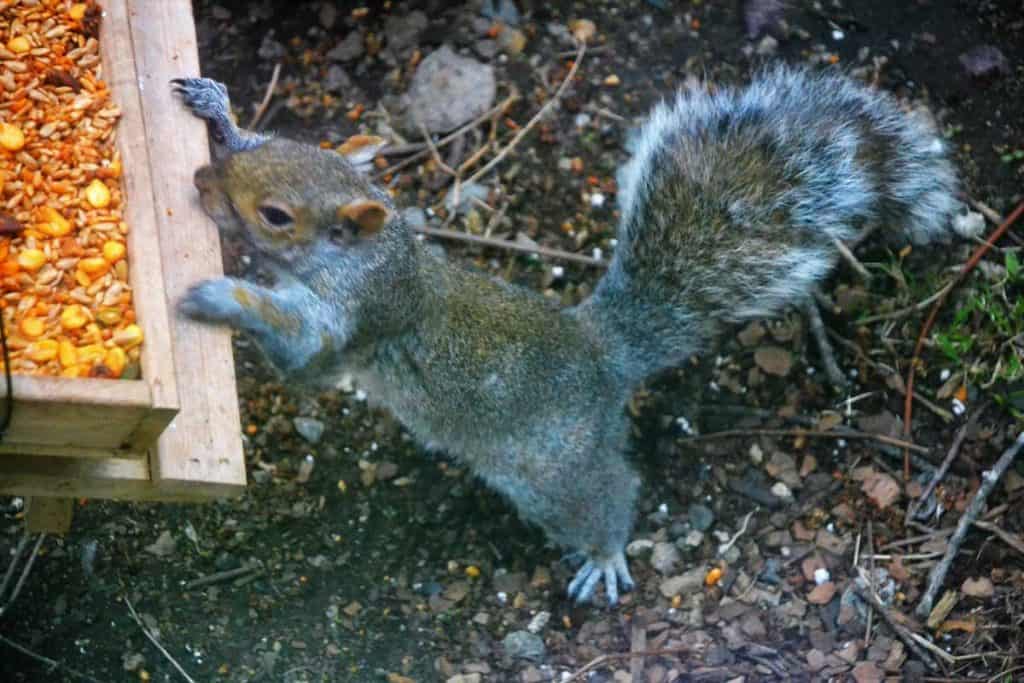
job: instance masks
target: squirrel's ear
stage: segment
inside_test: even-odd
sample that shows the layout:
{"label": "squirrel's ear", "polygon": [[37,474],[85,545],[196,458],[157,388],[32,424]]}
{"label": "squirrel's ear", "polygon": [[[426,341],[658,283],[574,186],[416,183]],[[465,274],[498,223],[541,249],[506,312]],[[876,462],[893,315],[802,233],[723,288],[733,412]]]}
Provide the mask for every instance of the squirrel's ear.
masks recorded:
{"label": "squirrel's ear", "polygon": [[363,135],[354,135],[349,138],[337,148],[338,152],[344,156],[351,164],[359,170],[365,172],[369,171],[373,160],[377,152],[388,143],[385,139],[377,136]]}
{"label": "squirrel's ear", "polygon": [[358,227],[358,236],[371,236],[380,232],[390,216],[388,208],[379,201],[371,200],[358,200],[342,206],[337,209],[338,218],[351,223]]}

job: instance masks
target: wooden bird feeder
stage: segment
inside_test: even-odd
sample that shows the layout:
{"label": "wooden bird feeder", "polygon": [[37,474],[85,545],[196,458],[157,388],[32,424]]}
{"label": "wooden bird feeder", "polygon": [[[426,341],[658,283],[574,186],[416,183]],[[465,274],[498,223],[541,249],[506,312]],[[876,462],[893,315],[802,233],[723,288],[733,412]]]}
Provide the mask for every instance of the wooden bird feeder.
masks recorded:
{"label": "wooden bird feeder", "polygon": [[170,80],[200,74],[190,0],[102,0],[103,16],[99,41],[105,79],[122,114],[116,133],[123,169],[129,272],[137,320],[145,336],[141,354],[141,379],[123,380],[13,376],[13,419],[0,447],[0,494],[29,497],[29,528],[59,532],[67,529],[74,498],[198,501],[239,494],[246,483],[229,331],[190,322],[173,313],[173,305],[191,284],[223,273],[218,232],[198,206],[191,176],[210,159],[205,127],[173,96]]}

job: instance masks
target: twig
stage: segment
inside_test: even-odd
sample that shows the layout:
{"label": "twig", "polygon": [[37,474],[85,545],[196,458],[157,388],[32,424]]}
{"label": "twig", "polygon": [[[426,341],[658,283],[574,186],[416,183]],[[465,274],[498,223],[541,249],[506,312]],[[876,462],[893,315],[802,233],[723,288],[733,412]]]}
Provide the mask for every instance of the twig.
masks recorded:
{"label": "twig", "polygon": [[565,251],[545,247],[538,245],[527,245],[500,239],[480,236],[447,229],[435,228],[423,226],[415,228],[417,232],[434,237],[478,244],[513,251],[537,254],[592,266],[603,267],[608,266],[605,261]]}
{"label": "twig", "polygon": [[219,572],[212,574],[190,581],[184,585],[184,590],[190,590],[216,583],[233,579],[262,569],[259,565],[254,563],[233,569]]}
{"label": "twig", "polygon": [[[40,548],[47,534],[41,532],[9,597],[0,607],[0,617],[2,617],[15,601],[23,587],[31,570]],[[6,574],[1,588],[5,590],[13,573],[14,568],[24,550],[25,544],[28,538],[27,532],[19,545]],[[0,598],[3,598],[3,590],[0,590]]]}
{"label": "twig", "polygon": [[[506,109],[519,99],[518,92],[513,92],[503,101],[482,114],[472,121],[462,126],[436,142],[435,146],[439,149],[454,141]],[[373,177],[378,179],[386,175],[395,173],[430,155],[430,148],[424,143],[420,150],[408,158],[377,173]],[[389,156],[397,154],[398,147],[382,149],[382,155]]]}
{"label": "twig", "polygon": [[862,318],[854,322],[859,325],[863,325],[871,323],[894,319],[898,319],[910,314],[923,310],[939,298],[945,296],[954,285],[951,281],[925,299],[914,304],[898,310],[887,313],[879,314]]}
{"label": "twig", "polygon": [[[856,593],[877,611],[882,618],[896,634],[915,654],[929,670],[937,671],[939,667],[924,648],[914,639],[914,634],[899,622],[899,621],[881,601],[873,591],[861,587],[854,581],[852,585]],[[904,615],[899,615],[902,619]]]}
{"label": "twig", "polygon": [[682,442],[694,442],[725,438],[731,438],[747,436],[763,436],[802,437],[837,439],[856,439],[871,440],[925,454],[930,454],[929,449],[911,442],[880,434],[874,434],[848,429],[842,431],[828,432],[809,430],[756,429],[738,430],[729,430],[682,438]]}
{"label": "twig", "polygon": [[928,484],[920,496],[910,502],[905,517],[905,526],[909,524],[910,520],[914,519],[921,504],[926,501],[947,472],[957,456],[968,433],[974,427],[986,407],[982,406],[972,414],[968,420],[958,431],[947,455],[939,467],[934,473]]}
{"label": "twig", "polygon": [[552,108],[561,98],[568,86],[572,81],[586,52],[586,41],[580,41],[573,64],[565,78],[553,95],[529,121],[498,154],[471,176],[466,182],[473,183],[487,173],[503,160],[532,129]]}
{"label": "twig", "polygon": [[432,156],[435,162],[442,171],[454,177],[458,176],[457,172],[444,162],[426,127],[419,118],[414,115],[415,121]]}
{"label": "twig", "polygon": [[265,92],[264,96],[253,115],[248,127],[249,130],[254,130],[265,113],[275,91],[282,67],[282,63],[278,61],[273,70],[271,80]]}
{"label": "twig", "polygon": [[123,599],[132,616],[144,634],[150,641],[167,659],[181,675],[186,680],[190,683],[196,683],[189,675],[160,643],[145,626],[126,594]]}
{"label": "twig", "polygon": [[[873,523],[868,519],[867,534],[869,569],[868,585],[872,594],[875,594],[875,555],[873,533]],[[872,626],[874,611],[873,606],[869,606],[867,617],[864,644],[864,649],[867,650],[870,646]]]}
{"label": "twig", "polygon": [[692,649],[688,647],[681,647],[677,648],[673,648],[605,654],[597,657],[567,678],[562,679],[563,683],[573,683],[581,680],[588,673],[610,662],[637,657],[669,656],[688,653]]}
{"label": "twig", "polygon": [[[643,652],[646,648],[646,625],[642,623],[640,619],[634,619],[631,628],[631,652]],[[630,669],[631,683],[644,683],[645,679],[644,674],[645,662],[644,657],[641,655],[632,658],[630,662]]]}
{"label": "twig", "polygon": [[837,238],[833,238],[833,243],[843,259],[865,280],[871,280],[871,274],[867,269],[852,252],[843,241]]}
{"label": "twig", "polygon": [[979,200],[968,198],[968,203],[982,214],[995,225],[1000,225],[1003,221],[1003,217],[998,212]]}
{"label": "twig", "polygon": [[[977,248],[961,270],[949,289],[936,301],[922,328],[916,343],[908,371],[907,379],[905,383],[907,393],[904,404],[904,422],[903,433],[905,438],[910,438],[912,429],[913,389],[916,369],[925,340],[937,317],[938,312],[948,297],[949,292],[957,285],[962,282],[996,241],[1003,235],[1024,212],[1024,201],[1022,201],[1006,219],[989,237],[984,244]],[[909,452],[905,448],[904,455],[904,480],[910,480],[910,465]]]}
{"label": "twig", "polygon": [[100,683],[100,681],[86,674],[80,672],[62,663],[31,651],[19,644],[0,634],[0,641],[9,647],[20,652],[26,656],[44,664],[51,668],[51,672],[60,671],[68,673],[75,677],[94,683]]}
{"label": "twig", "polygon": [[928,586],[916,609],[916,614],[926,618],[931,611],[934,601],[971,526],[978,517],[989,495],[1024,445],[1024,431],[1022,431],[1014,442],[1000,457],[993,468],[982,475],[982,484],[960,519],[956,531],[949,540],[945,554],[942,559],[932,570],[929,576]]}
{"label": "twig", "polygon": [[1017,534],[1010,533],[993,523],[985,521],[976,521],[974,525],[984,530],[989,531],[997,536],[1004,542],[1018,552],[1024,555],[1024,540]]}
{"label": "twig", "polygon": [[759,508],[756,508],[745,515],[741,528],[725,543],[718,548],[718,554],[720,557],[730,550],[742,535],[745,534],[750,520],[753,515],[759,511]]}

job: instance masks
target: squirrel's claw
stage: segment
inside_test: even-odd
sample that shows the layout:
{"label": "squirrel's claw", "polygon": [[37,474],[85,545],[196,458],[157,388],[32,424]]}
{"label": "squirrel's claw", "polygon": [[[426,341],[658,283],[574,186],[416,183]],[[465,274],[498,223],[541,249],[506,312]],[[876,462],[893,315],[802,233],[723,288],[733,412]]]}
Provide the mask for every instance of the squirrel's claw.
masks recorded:
{"label": "squirrel's claw", "polygon": [[568,587],[568,596],[578,604],[585,603],[590,601],[599,582],[604,580],[609,607],[617,604],[620,590],[627,592],[633,589],[634,583],[629,573],[624,554],[620,552],[610,558],[598,560],[589,560],[580,568]]}

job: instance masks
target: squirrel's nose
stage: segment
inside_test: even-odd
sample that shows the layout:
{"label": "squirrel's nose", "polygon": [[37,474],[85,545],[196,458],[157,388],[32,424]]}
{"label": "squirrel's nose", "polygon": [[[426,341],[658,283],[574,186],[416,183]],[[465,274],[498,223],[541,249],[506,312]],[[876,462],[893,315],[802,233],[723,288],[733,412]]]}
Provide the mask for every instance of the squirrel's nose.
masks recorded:
{"label": "squirrel's nose", "polygon": [[215,179],[213,168],[210,166],[204,166],[197,170],[194,176],[194,183],[197,189],[201,191],[207,190],[211,188]]}

